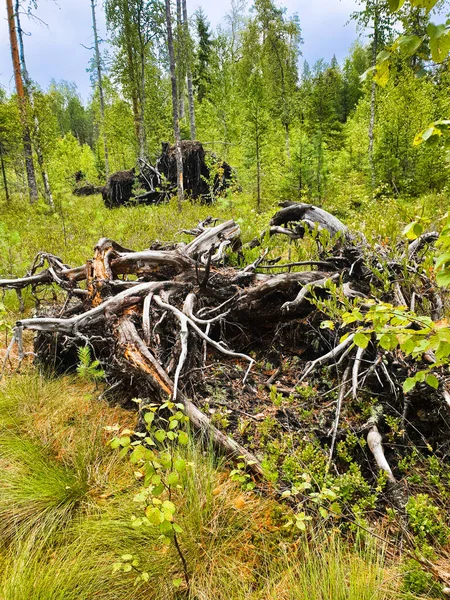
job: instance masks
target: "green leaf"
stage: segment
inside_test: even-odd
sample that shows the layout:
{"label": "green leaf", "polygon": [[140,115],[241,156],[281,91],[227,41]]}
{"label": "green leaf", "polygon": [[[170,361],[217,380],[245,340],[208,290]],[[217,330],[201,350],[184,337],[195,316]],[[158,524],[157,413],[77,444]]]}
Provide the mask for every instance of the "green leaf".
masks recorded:
{"label": "green leaf", "polygon": [[156,526],[163,522],[164,518],[164,514],[161,512],[159,508],[151,506],[150,506],[146,508],[145,513],[151,524]]}
{"label": "green leaf", "polygon": [[130,554],[125,554],[121,556],[121,559],[124,561],[131,561],[133,558],[134,557]]}
{"label": "green leaf", "polygon": [[177,578],[172,580],[172,583],[174,587],[179,588],[182,582],[182,580],[181,578]]}
{"label": "green leaf", "polygon": [[353,340],[356,345],[361,348],[365,349],[367,348],[371,338],[371,334],[366,334],[362,332],[357,332],[355,335],[354,340]]}
{"label": "green leaf", "polygon": [[433,23],[429,23],[427,27],[427,32],[430,38],[429,42],[430,46],[431,54],[433,61],[437,63],[442,63],[447,57],[450,50],[450,36],[445,25],[442,24],[438,25],[434,25]]}
{"label": "green leaf", "polygon": [[426,377],[426,373],[424,371],[420,371],[418,372],[417,372],[415,377],[416,381],[422,383],[424,382]]}
{"label": "green leaf", "polygon": [[178,435],[178,442],[182,445],[187,445],[189,442],[189,437],[187,433],[183,431],[180,431]]}
{"label": "green leaf", "polygon": [[165,489],[163,484],[161,482],[161,484],[155,487],[152,491],[152,495],[156,497],[161,495],[164,491]]}
{"label": "green leaf", "polygon": [[167,484],[170,485],[176,485],[179,481],[179,476],[177,472],[171,472],[167,477]]}
{"label": "green leaf", "polygon": [[113,449],[117,449],[120,445],[120,439],[116,437],[110,443],[111,448]]}
{"label": "green leaf", "polygon": [[439,385],[439,381],[435,375],[431,374],[429,374],[426,378],[426,380],[425,380],[428,385],[435,389],[438,389]]}
{"label": "green leaf", "polygon": [[441,341],[436,351],[436,357],[438,360],[449,357],[450,355],[450,343],[445,341]]}
{"label": "green leaf", "polygon": [[156,473],[151,477],[151,483],[156,486],[159,486],[161,482],[161,475]]}
{"label": "green leaf", "polygon": [[164,511],[169,513],[173,515],[176,511],[176,507],[174,503],[168,500],[167,500],[163,502],[162,507]]}
{"label": "green leaf", "polygon": [[403,230],[402,233],[408,239],[412,241],[413,240],[417,239],[423,232],[423,226],[419,223],[416,221],[409,223]]}
{"label": "green leaf", "polygon": [[380,338],[378,342],[381,347],[386,350],[389,351],[395,348],[398,344],[397,337],[393,334],[383,334]]}
{"label": "green leaf", "polygon": [[390,12],[395,12],[399,10],[402,6],[404,4],[405,0],[388,0],[390,10],[392,11]]}
{"label": "green leaf", "polygon": [[328,516],[328,511],[323,507],[319,507],[319,512],[322,517],[322,518],[326,519]]}
{"label": "green leaf", "polygon": [[177,419],[173,419],[170,423],[169,425],[169,429],[172,430],[177,428],[179,424],[179,421]]}
{"label": "green leaf", "polygon": [[176,459],[174,462],[174,467],[179,473],[183,473],[186,469],[186,461],[183,459]]}
{"label": "green leaf", "polygon": [[437,257],[435,261],[435,265],[436,267],[440,267],[445,264],[449,262],[450,262],[450,252],[446,252],[446,253],[441,254]]}
{"label": "green leaf", "polygon": [[154,436],[157,440],[158,441],[162,443],[166,438],[166,433],[164,430],[160,429],[155,432]]}
{"label": "green leaf", "polygon": [[332,513],[336,516],[337,515],[341,515],[342,513],[342,509],[341,505],[337,502],[333,502],[330,506],[329,508]]}
{"label": "green leaf", "polygon": [[123,447],[118,454],[119,458],[124,458],[128,453],[128,447]]}
{"label": "green leaf", "polygon": [[411,354],[416,348],[416,343],[413,338],[407,337],[400,345],[401,350],[407,354]]}
{"label": "green leaf", "polygon": [[417,7],[424,8],[429,12],[433,7],[437,4],[438,0],[410,0],[410,4]]}
{"label": "green leaf", "polygon": [[436,275],[436,279],[437,283],[440,287],[448,287],[450,284],[450,269],[443,269],[445,270],[438,271]]}
{"label": "green leaf", "polygon": [[155,416],[153,412],[148,412],[144,414],[144,419],[147,424],[151,424],[154,420]]}
{"label": "green leaf", "polygon": [[391,53],[386,50],[383,50],[379,52],[376,58],[377,63],[381,63],[386,61],[390,59],[391,57]]}
{"label": "green leaf", "polygon": [[376,65],[376,70],[373,78],[376,83],[381,87],[385,87],[389,81],[390,71],[390,65],[388,60],[384,59],[381,63]]}
{"label": "green leaf", "polygon": [[305,531],[306,530],[306,526],[304,521],[302,520],[297,520],[295,524],[297,528],[301,530],[301,531]]}
{"label": "green leaf", "polygon": [[423,38],[416,35],[411,35],[405,36],[400,37],[397,41],[398,46],[401,52],[407,57],[409,57],[413,55],[423,43]]}
{"label": "green leaf", "polygon": [[410,391],[415,387],[416,383],[416,379],[412,377],[408,377],[403,384],[403,389],[404,393],[408,393]]}

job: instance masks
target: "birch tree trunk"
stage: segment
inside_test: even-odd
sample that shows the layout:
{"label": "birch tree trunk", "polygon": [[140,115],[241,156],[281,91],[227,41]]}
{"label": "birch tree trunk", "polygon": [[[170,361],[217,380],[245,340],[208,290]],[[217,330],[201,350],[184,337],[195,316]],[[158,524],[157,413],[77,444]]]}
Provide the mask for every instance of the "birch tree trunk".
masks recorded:
{"label": "birch tree trunk", "polygon": [[[374,135],[375,119],[376,97],[376,85],[375,80],[372,80],[371,90],[370,111],[370,117],[368,137],[369,139],[369,146],[368,151],[371,176],[371,183],[372,193],[373,195],[376,185],[376,178],[374,156]],[[376,65],[377,50],[378,46],[379,26],[379,15],[378,4],[376,1],[374,9],[373,41],[372,48],[372,68]]]}
{"label": "birch tree trunk", "polygon": [[177,80],[178,86],[179,108],[179,118],[184,120],[185,114],[184,91],[184,70],[182,67],[182,52],[185,46],[184,41],[184,34],[182,16],[181,0],[177,0],[177,37],[178,41],[177,50],[177,60],[178,76]]}
{"label": "birch tree trunk", "polygon": [[182,203],[184,199],[183,178],[183,169],[181,145],[181,139],[178,108],[178,96],[176,71],[172,25],[171,11],[170,4],[170,0],[165,0],[167,33],[170,64],[171,85],[172,89],[173,123],[176,151],[177,173],[178,182],[177,186],[178,196],[178,211],[182,212]]}
{"label": "birch tree trunk", "polygon": [[109,156],[106,132],[105,131],[105,108],[103,88],[102,75],[98,36],[95,10],[96,4],[96,0],[91,0],[92,19],[94,35],[94,42],[96,62],[99,93],[100,104],[101,122],[104,149],[105,163],[105,174],[107,180],[110,172],[109,167]]}
{"label": "birch tree trunk", "polygon": [[19,0],[16,0],[15,8],[16,12],[15,14],[17,26],[17,34],[19,46],[20,60],[24,84],[26,100],[30,107],[33,115],[34,132],[34,146],[44,187],[44,192],[46,201],[53,210],[54,202],[49,180],[47,171],[46,171],[41,142],[39,120],[35,111],[33,93],[31,81],[26,65],[22,31],[19,12],[20,6]]}
{"label": "birch tree trunk", "polygon": [[10,43],[14,73],[16,89],[19,101],[19,107],[22,130],[22,135],[24,150],[24,154],[29,196],[31,205],[38,200],[38,192],[35,174],[32,151],[31,138],[28,120],[26,95],[23,83],[20,61],[14,12],[12,0],[6,0]]}
{"label": "birch tree trunk", "polygon": [[141,96],[140,101],[139,124],[139,155],[142,160],[146,160],[146,143],[145,120],[146,91],[145,88],[145,51],[141,41],[140,58],[140,94]]}
{"label": "birch tree trunk", "polygon": [[196,133],[195,112],[193,88],[191,66],[190,48],[188,43],[189,39],[189,27],[187,9],[187,0],[182,0],[183,12],[183,17],[184,37],[186,44],[186,53],[187,75],[188,96],[190,124],[190,135],[193,142],[196,138]]}

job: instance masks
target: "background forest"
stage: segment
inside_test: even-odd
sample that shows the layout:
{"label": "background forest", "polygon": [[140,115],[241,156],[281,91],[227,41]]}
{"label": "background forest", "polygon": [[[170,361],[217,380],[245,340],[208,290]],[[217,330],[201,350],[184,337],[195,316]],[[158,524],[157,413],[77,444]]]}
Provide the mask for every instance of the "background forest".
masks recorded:
{"label": "background forest", "polygon": [[[362,199],[386,195],[415,197],[428,191],[444,191],[448,178],[442,148],[413,147],[414,136],[429,123],[448,112],[448,67],[429,63],[425,50],[411,57],[396,56],[386,87],[374,87],[372,81],[360,79],[378,52],[400,33],[423,35],[432,16],[419,7],[392,13],[384,2],[366,2],[351,18],[357,20],[366,37],[356,42],[342,65],[332,56],[298,69],[302,46],[301,17],[289,15],[270,0],[257,0],[253,6],[234,0],[225,25],[213,32],[201,8],[189,22],[184,22],[181,0],[174,9],[174,33],[181,132],[183,139],[196,138],[235,167],[239,184],[257,206],[265,208],[280,199],[305,199],[319,204],[336,196],[357,205]],[[108,0],[96,10],[105,10],[110,44],[90,61],[93,93],[87,105],[83,104],[72,81],[53,82],[46,91],[32,83],[32,73],[24,77],[31,105],[28,113],[34,153],[40,155],[37,170],[46,171],[56,204],[62,202],[62,194],[72,189],[74,172],[81,170],[91,182],[105,183],[105,174],[133,167],[138,157],[156,158],[162,142],[173,138],[171,94],[163,8],[160,2]],[[0,91],[0,125],[3,199],[13,196],[25,198],[27,193],[17,99]],[[40,175],[37,184],[45,197]]]}

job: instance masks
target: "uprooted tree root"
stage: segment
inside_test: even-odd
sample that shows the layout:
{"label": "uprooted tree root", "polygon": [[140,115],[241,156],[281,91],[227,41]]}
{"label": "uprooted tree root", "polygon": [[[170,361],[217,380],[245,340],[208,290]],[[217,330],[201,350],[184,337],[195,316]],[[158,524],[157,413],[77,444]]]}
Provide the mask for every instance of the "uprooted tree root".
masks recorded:
{"label": "uprooted tree root", "polygon": [[[370,250],[362,237],[353,236],[339,220],[322,209],[299,203],[285,203],[262,236],[242,247],[239,226],[232,220],[220,223],[209,219],[188,232],[195,239],[186,244],[158,245],[142,251],[129,250],[108,239],[100,239],[88,263],[73,269],[51,254],[40,254],[26,277],[0,281],[0,287],[18,290],[56,285],[66,294],[64,302],[33,318],[18,320],[5,364],[15,343],[23,360],[22,330],[35,330],[34,352],[36,363],[61,373],[77,365],[77,348],[88,344],[104,369],[108,393],[127,401],[139,396],[144,402],[163,403],[170,397],[182,403],[193,427],[208,437],[218,448],[235,457],[244,457],[250,471],[259,479],[264,470],[259,459],[267,436],[288,432],[292,457],[309,439],[319,443],[329,472],[338,474],[346,467],[335,448],[350,432],[365,436],[370,455],[358,446],[353,454],[367,480],[374,482],[380,470],[386,474],[388,502],[401,509],[407,498],[397,467],[402,450],[385,442],[388,416],[402,420],[404,448],[429,448],[444,458],[450,451],[448,431],[449,407],[440,391],[426,392],[426,412],[420,386],[405,399],[401,383],[417,366],[398,352],[382,350],[373,339],[365,350],[355,345],[353,332],[340,343],[344,330],[320,329],[324,317],[310,297],[330,297],[330,283],[340,284],[340,291],[346,298],[371,298],[382,283],[373,273],[383,268],[392,284],[382,299],[398,305],[416,303],[439,319],[443,303],[420,266],[422,249],[437,236],[428,234],[405,249],[409,269],[418,276],[403,280],[404,264],[390,258],[388,249]],[[334,240],[329,251],[322,247],[316,259],[283,265],[279,259],[268,259],[266,249],[252,264],[244,264],[245,249],[264,244],[267,235],[285,235],[292,239],[301,239],[307,230],[326,231]],[[299,463],[298,474],[306,468]]]}

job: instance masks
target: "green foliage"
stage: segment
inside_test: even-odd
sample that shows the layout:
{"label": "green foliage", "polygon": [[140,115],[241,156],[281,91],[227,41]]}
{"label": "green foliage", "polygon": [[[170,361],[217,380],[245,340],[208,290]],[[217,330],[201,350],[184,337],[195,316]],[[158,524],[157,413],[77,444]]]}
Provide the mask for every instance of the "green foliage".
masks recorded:
{"label": "green foliage", "polygon": [[[417,371],[413,376],[409,377],[404,381],[403,388],[405,393],[411,391],[417,383],[425,383],[435,389],[439,388],[439,380],[433,372],[439,367],[448,365],[450,360],[450,334],[446,320],[435,322],[429,317],[418,315],[406,307],[395,307],[388,303],[371,300],[365,302],[364,312],[357,305],[348,311],[343,310],[341,314],[342,323],[346,326],[351,325],[355,326],[352,343],[357,346],[364,349],[370,344],[374,335],[377,343],[380,347],[389,352],[398,348],[406,355],[420,362],[425,352],[433,352],[436,358],[435,362],[425,369]],[[351,333],[347,332],[340,340],[344,341]],[[323,309],[327,310],[327,306],[323,304]]]}
{"label": "green foliage", "polygon": [[96,381],[104,379],[105,375],[104,370],[100,368],[100,361],[96,360],[92,360],[91,355],[90,346],[78,347],[78,358],[79,362],[77,366],[77,372],[79,376],[87,380]]}
{"label": "green foliage", "polygon": [[235,468],[230,471],[230,478],[231,480],[239,483],[245,491],[252,491],[255,487],[255,483],[251,480],[251,476],[245,471],[246,468],[249,463],[241,462],[237,463]]}
{"label": "green foliage", "polygon": [[431,573],[425,572],[419,563],[411,559],[406,562],[403,568],[404,572],[402,586],[403,589],[406,593],[406,600],[417,598],[420,595],[427,598],[438,598],[442,597],[439,587]]}
{"label": "green foliage", "polygon": [[436,278],[438,285],[442,287],[446,287],[450,286],[450,217],[441,232],[440,236],[437,243],[441,251],[441,252],[436,259],[435,265],[437,269]]}
{"label": "green foliage", "polygon": [[[185,446],[189,441],[188,434],[180,428],[189,420],[184,413],[184,405],[168,401],[158,407],[149,405],[144,417],[148,433],[135,433],[126,430],[111,440],[110,444],[113,449],[120,448],[119,456],[123,457],[129,454],[129,460],[143,479],[143,488],[133,499],[142,509],[142,516],[132,516],[130,525],[134,528],[158,528],[158,542],[163,545],[174,544],[181,560],[186,585],[189,589],[189,580],[188,567],[177,536],[184,533],[176,518],[177,507],[172,500],[174,492],[182,490],[188,467],[186,460],[175,455],[176,445]],[[148,572],[140,569],[139,560],[128,554],[121,556],[122,560],[113,564],[113,571],[130,572],[133,568],[138,574],[135,583],[151,581]],[[175,587],[179,587],[181,580],[176,579],[172,581]],[[165,410],[171,413],[168,419],[162,416]],[[162,421],[168,425],[166,429],[161,428]],[[131,434],[138,439],[131,440]]]}
{"label": "green foliage", "polygon": [[416,537],[416,543],[419,545],[426,543],[445,545],[449,537],[450,531],[443,517],[439,508],[435,505],[430,497],[426,494],[419,494],[410,497],[406,506],[406,511],[408,516],[409,524]]}

